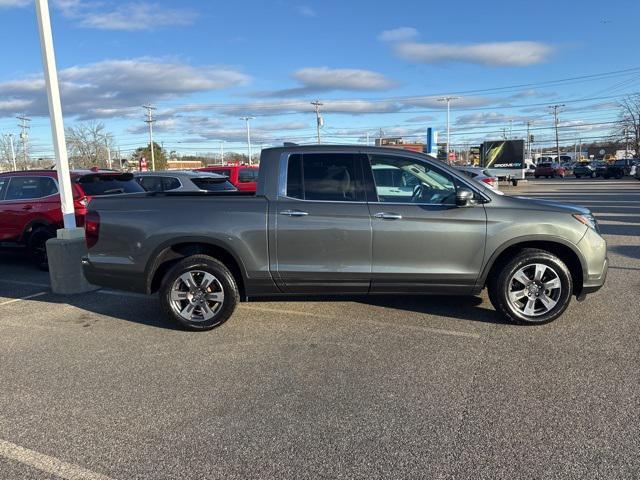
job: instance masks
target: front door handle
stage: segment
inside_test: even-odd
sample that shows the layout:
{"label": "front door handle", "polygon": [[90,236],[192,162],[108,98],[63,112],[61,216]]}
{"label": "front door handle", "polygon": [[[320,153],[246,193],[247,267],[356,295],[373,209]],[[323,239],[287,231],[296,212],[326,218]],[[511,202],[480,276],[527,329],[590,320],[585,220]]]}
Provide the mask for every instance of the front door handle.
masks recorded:
{"label": "front door handle", "polygon": [[33,206],[29,204],[22,206],[22,210],[29,211],[27,210],[32,210],[33,208]]}
{"label": "front door handle", "polygon": [[308,212],[301,211],[299,210],[284,210],[279,213],[282,215],[284,215],[292,217],[296,217],[309,216]]}
{"label": "front door handle", "polygon": [[379,212],[374,215],[375,218],[378,218],[386,220],[397,220],[402,219],[402,215],[394,213],[388,212]]}

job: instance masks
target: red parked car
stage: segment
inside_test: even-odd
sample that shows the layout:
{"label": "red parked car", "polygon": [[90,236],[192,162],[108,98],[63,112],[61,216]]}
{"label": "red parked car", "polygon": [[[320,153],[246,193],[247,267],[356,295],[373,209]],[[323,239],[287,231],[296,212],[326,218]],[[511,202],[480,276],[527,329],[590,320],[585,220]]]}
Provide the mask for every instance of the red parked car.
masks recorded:
{"label": "red parked car", "polygon": [[250,165],[240,165],[235,164],[231,165],[214,165],[198,169],[199,171],[212,172],[226,176],[230,182],[240,191],[255,192],[257,188],[257,183],[259,167]]}
{"label": "red parked car", "polygon": [[566,172],[565,168],[561,166],[557,166],[551,163],[541,163],[536,166],[534,173],[535,178],[543,177],[552,178],[557,176],[558,177],[564,178]]}
{"label": "red parked car", "polygon": [[[60,197],[58,187],[57,172],[53,170],[33,170],[4,173],[0,173],[0,242],[3,244],[27,246],[32,261],[43,270],[48,267],[45,244],[48,239],[55,237],[57,229],[63,227]],[[88,204],[93,196],[145,191],[134,179],[132,174],[113,171],[103,171],[97,170],[71,171],[71,177],[76,221],[79,226],[83,226]]]}

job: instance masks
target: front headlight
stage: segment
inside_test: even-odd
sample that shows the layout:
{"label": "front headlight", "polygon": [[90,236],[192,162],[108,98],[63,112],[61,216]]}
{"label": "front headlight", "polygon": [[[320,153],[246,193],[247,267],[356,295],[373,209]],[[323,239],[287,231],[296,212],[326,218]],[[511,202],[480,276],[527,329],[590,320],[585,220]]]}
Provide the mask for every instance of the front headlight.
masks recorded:
{"label": "front headlight", "polygon": [[597,222],[595,218],[592,214],[574,214],[573,217],[580,222],[585,225],[597,231]]}

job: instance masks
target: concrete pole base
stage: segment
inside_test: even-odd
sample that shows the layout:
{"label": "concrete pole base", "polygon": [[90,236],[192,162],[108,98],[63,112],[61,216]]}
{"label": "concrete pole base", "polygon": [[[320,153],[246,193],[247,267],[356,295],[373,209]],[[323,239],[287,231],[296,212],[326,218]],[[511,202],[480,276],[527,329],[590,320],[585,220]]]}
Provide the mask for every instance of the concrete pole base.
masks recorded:
{"label": "concrete pole base", "polygon": [[95,290],[99,288],[87,282],[83,274],[81,261],[82,257],[86,255],[87,251],[84,237],[84,233],[82,229],[66,229],[57,231],[58,237],[47,241],[46,246],[49,265],[49,269],[52,293],[61,294],[76,294],[83,293]]}

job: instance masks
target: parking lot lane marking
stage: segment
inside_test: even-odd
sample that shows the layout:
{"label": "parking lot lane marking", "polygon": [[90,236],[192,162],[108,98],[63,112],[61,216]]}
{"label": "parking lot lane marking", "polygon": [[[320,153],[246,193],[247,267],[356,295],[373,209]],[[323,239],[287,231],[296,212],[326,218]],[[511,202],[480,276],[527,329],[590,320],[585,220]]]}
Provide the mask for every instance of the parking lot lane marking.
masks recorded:
{"label": "parking lot lane marking", "polygon": [[0,440],[0,456],[10,460],[13,460],[66,480],[113,480],[112,478],[89,470],[79,466],[67,463],[58,459],[20,446],[4,440]]}
{"label": "parking lot lane marking", "polygon": [[[474,333],[466,332],[414,325],[386,322],[368,319],[364,319],[363,322],[372,323],[388,327],[398,327],[428,332],[445,335],[470,338],[479,339],[481,335]],[[308,312],[260,307],[248,306],[242,304],[238,307],[247,310],[262,311],[272,313],[278,313],[313,317],[339,320],[339,317]]]}
{"label": "parking lot lane marking", "polygon": [[51,285],[43,283],[38,283],[23,281],[10,280],[0,279],[0,283],[5,283],[19,285],[31,286],[48,288]]}
{"label": "parking lot lane marking", "polygon": [[10,300],[0,303],[0,306],[4,306],[10,304],[22,301],[27,300],[45,295],[51,292],[39,292],[34,294],[25,296],[20,298]]}
{"label": "parking lot lane marking", "polygon": [[277,313],[297,315],[314,317],[321,318],[332,319],[336,319],[337,317],[329,315],[318,314],[310,312],[306,312],[290,310],[280,309],[275,309],[263,307],[255,307],[242,304],[238,306],[243,309],[250,310],[267,312],[272,313]]}

